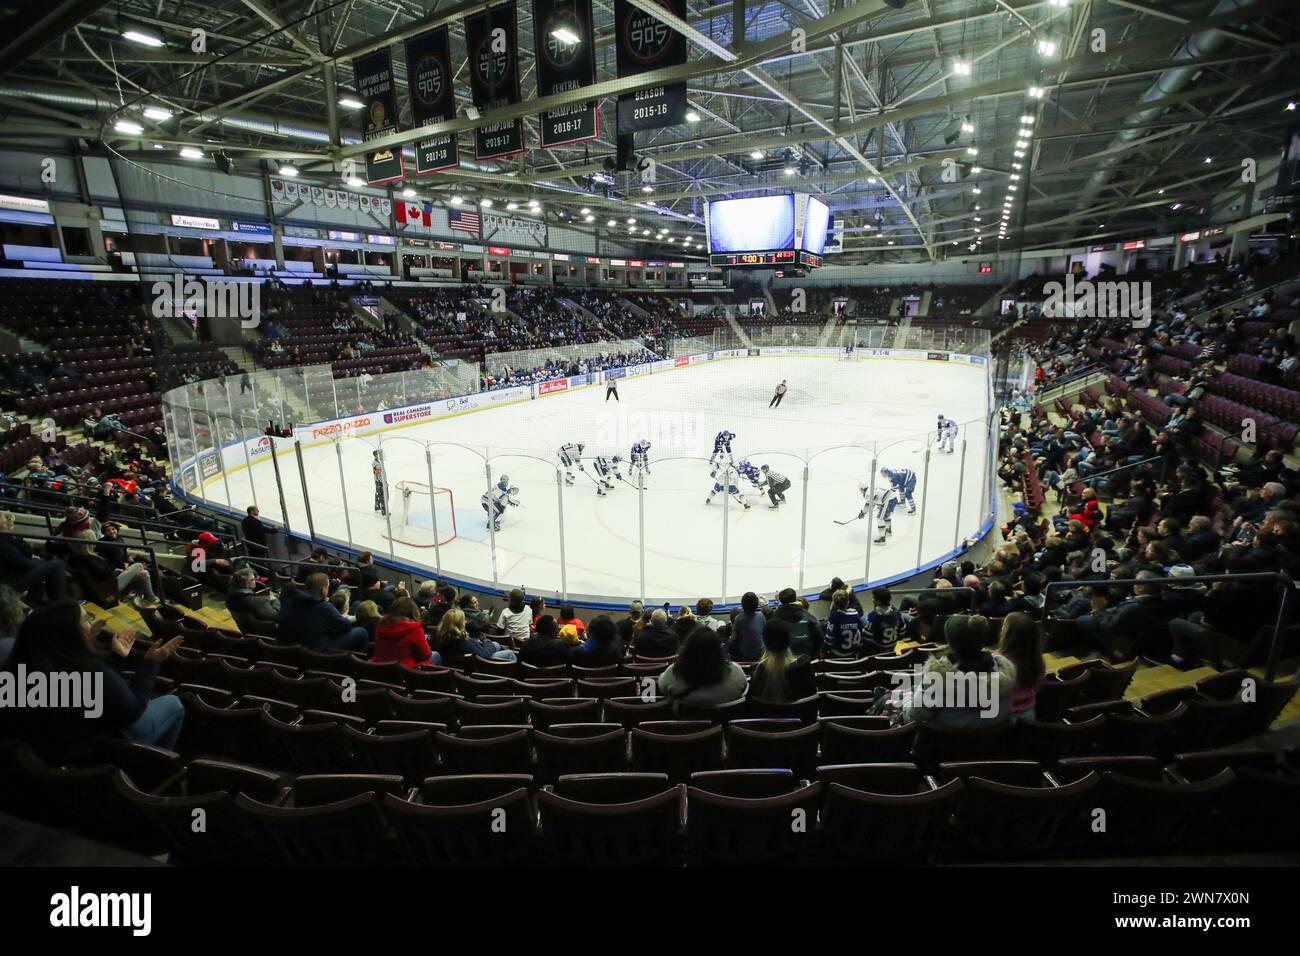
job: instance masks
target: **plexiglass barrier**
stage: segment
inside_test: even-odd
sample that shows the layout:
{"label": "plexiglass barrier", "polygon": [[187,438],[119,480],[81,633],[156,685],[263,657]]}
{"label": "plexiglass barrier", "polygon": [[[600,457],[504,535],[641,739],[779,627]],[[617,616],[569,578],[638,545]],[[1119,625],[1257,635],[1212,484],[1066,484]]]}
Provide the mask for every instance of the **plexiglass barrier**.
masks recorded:
{"label": "plexiglass barrier", "polygon": [[[751,590],[766,596],[786,587],[816,594],[837,576],[859,588],[899,580],[956,555],[993,527],[996,433],[987,354],[933,351],[913,339],[914,348],[771,347],[693,352],[641,366],[453,397],[438,377],[410,373],[332,380],[324,367],[186,385],[163,396],[176,490],[195,503],[239,515],[256,504],[263,519],[299,537],[376,555],[419,573],[495,590],[517,587],[591,606],[624,606],[630,599],[681,604],[706,596],[725,606]],[[718,422],[739,422],[734,449],[714,454]],[[648,467],[632,462],[631,445],[649,439]],[[788,376],[795,383],[775,408],[772,383]],[[265,434],[268,423],[293,426],[291,438]],[[955,424],[940,434],[936,406]],[[606,392],[610,380],[620,385],[621,402]],[[560,446],[581,443],[565,460]]]}

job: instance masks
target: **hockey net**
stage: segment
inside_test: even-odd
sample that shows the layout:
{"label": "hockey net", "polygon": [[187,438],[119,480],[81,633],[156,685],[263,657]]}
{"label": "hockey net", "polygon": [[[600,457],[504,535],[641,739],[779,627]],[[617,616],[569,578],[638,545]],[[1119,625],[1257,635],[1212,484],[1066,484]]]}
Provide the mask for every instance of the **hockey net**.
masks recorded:
{"label": "hockey net", "polygon": [[456,539],[457,533],[453,493],[451,489],[403,479],[394,485],[394,533],[392,538],[394,542],[414,547],[432,547],[445,545]]}

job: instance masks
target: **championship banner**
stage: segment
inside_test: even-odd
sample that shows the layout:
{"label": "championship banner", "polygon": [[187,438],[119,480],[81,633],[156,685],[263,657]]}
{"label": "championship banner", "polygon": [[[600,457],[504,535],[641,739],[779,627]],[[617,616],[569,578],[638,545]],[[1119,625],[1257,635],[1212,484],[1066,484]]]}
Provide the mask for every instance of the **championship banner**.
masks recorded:
{"label": "championship banner", "polygon": [[[407,40],[405,47],[409,93],[415,127],[454,119],[456,115],[453,76],[450,59],[449,28],[443,25]],[[423,175],[454,168],[459,164],[457,135],[445,134],[414,143],[416,158],[416,175]]]}
{"label": "championship banner", "polygon": [[[616,55],[618,78],[624,78],[667,67],[682,65],[688,60],[686,39],[666,23],[636,7],[627,0],[615,0]],[[684,81],[619,95],[617,129],[622,134],[677,125],[684,122],[687,105],[687,83]],[[664,8],[684,20],[688,17],[685,0],[664,0]]]}
{"label": "championship banner", "polygon": [[[596,74],[591,0],[534,0],[533,13],[538,95],[543,97],[595,84]],[[599,136],[599,109],[595,100],[541,113],[541,146],[549,148],[592,140]]]}
{"label": "championship banner", "polygon": [[[465,28],[472,100],[480,110],[488,110],[520,102],[517,37],[517,10],[515,1],[466,17]],[[475,130],[476,159],[483,160],[501,158],[522,152],[524,148],[522,118],[483,126]]]}
{"label": "championship banner", "polygon": [[[400,131],[399,116],[394,87],[391,51],[386,48],[374,53],[355,58],[353,62],[354,77],[358,94],[365,106],[365,120],[363,126],[363,142],[377,139]],[[367,185],[376,185],[400,180],[404,173],[402,150],[396,147],[365,153]]]}

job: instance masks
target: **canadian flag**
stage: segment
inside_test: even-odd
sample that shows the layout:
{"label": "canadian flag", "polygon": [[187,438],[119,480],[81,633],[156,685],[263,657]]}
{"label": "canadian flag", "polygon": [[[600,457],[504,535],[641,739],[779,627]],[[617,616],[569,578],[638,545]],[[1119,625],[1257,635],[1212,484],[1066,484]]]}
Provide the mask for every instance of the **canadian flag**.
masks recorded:
{"label": "canadian flag", "polygon": [[422,210],[420,203],[397,200],[396,205],[396,221],[400,224],[422,224],[426,227],[431,226],[431,209]]}

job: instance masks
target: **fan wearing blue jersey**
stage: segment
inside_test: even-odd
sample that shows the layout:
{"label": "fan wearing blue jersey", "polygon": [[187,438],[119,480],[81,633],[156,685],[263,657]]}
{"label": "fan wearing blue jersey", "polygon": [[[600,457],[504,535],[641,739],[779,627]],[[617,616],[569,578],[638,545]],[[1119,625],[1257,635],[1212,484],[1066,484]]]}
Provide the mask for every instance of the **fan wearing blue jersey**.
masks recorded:
{"label": "fan wearing blue jersey", "polygon": [[711,477],[716,477],[718,468],[725,462],[729,465],[734,464],[731,443],[735,437],[734,433],[728,430],[724,430],[719,432],[715,438],[713,453],[709,461]]}
{"label": "fan wearing blue jersey", "polygon": [[883,468],[880,473],[889,481],[892,488],[898,491],[900,500],[905,500],[908,506],[908,514],[915,514],[916,510],[914,494],[917,484],[917,476],[912,470],[904,468]]}

